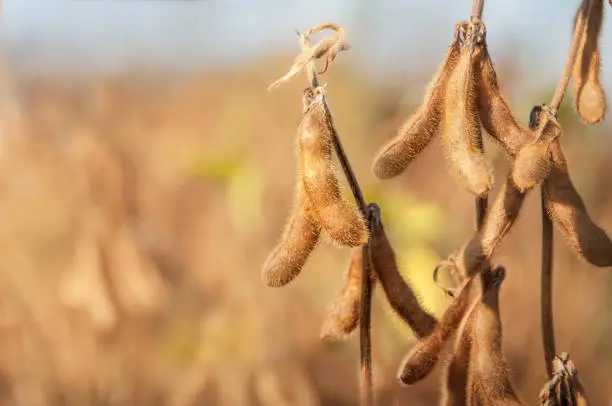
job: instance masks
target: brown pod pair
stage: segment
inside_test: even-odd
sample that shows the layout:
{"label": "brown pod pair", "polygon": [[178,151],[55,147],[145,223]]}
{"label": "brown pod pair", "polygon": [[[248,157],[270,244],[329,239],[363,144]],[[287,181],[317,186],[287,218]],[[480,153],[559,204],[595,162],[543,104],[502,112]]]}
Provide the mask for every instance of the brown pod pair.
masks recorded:
{"label": "brown pod pair", "polygon": [[572,76],[574,103],[579,116],[585,123],[590,124],[598,123],[604,118],[606,111],[606,99],[604,90],[599,78],[600,72],[600,61],[599,40],[603,19],[604,8],[603,0],[583,0],[576,14],[574,25],[574,36],[580,36],[577,58],[572,71]]}
{"label": "brown pod pair", "polygon": [[474,284],[474,278],[468,278],[440,320],[435,330],[428,336],[417,342],[404,359],[401,364],[398,373],[398,378],[401,383],[405,385],[411,385],[420,381],[429,375],[433,370],[439,359],[444,346],[452,334],[456,332],[461,322],[464,318],[470,306],[470,298]]}
{"label": "brown pod pair", "polygon": [[552,378],[544,387],[540,393],[540,406],[555,406],[559,405],[576,406],[586,406],[590,403],[582,385],[578,378],[578,372],[575,365],[567,353],[562,353],[555,356],[553,363],[553,374]]}
{"label": "brown pod pair", "polygon": [[298,275],[317,242],[323,229],[332,241],[339,244],[352,247],[360,246],[367,241],[367,227],[364,219],[350,203],[342,195],[332,159],[332,121],[324,107],[325,86],[305,89],[303,97],[304,114],[298,129],[297,149],[300,170],[296,190],[295,207],[279,243],[268,257],[263,267],[262,278],[268,286],[279,287],[288,283]]}
{"label": "brown pod pair", "polygon": [[339,53],[350,49],[350,45],[348,44],[344,30],[335,24],[328,23],[319,25],[308,30],[305,35],[298,33],[304,40],[308,40],[310,36],[325,29],[331,29],[335,31],[335,34],[329,38],[323,39],[314,46],[308,46],[295,58],[293,64],[288,73],[273,83],[268,88],[268,92],[288,81],[306,68],[307,64],[314,60],[326,56],[325,68],[320,73],[326,72],[330,63],[336,58]]}
{"label": "brown pod pair", "polygon": [[496,267],[493,271],[489,268],[482,272],[481,283],[482,292],[481,303],[476,311],[474,325],[472,331],[472,344],[469,365],[467,392],[467,404],[484,406],[491,405],[523,405],[516,393],[509,376],[507,366],[502,347],[502,328],[499,307],[499,295],[501,286],[505,278],[505,267]]}
{"label": "brown pod pair", "polygon": [[492,182],[491,172],[486,163],[482,151],[482,140],[478,113],[478,86],[482,49],[478,44],[484,40],[484,25],[480,22],[476,23],[462,22],[457,25],[454,39],[445,58],[431,82],[421,106],[412,114],[401,128],[398,135],[379,150],[373,164],[372,171],[378,178],[385,179],[399,175],[430,142],[436,134],[442,134],[444,147],[454,171],[469,190],[476,195],[483,195],[489,190]]}

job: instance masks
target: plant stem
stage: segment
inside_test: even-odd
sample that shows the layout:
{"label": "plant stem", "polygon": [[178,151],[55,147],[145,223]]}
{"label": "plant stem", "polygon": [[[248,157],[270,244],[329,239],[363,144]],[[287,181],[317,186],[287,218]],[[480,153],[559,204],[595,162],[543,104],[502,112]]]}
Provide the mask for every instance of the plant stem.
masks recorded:
{"label": "plant stem", "polygon": [[570,80],[572,71],[575,64],[580,43],[584,35],[586,35],[584,28],[585,28],[586,20],[585,10],[579,9],[575,23],[573,35],[571,44],[563,74],[556,88],[549,106],[552,109],[557,112],[562,102]]}
{"label": "plant stem", "polygon": [[[361,406],[371,406],[373,402],[372,379],[371,322],[371,298],[372,294],[369,244],[370,240],[368,236],[368,242],[362,246],[363,259],[362,264],[359,328],[360,332],[360,350]],[[333,124],[331,112],[327,103],[327,97],[323,97],[323,104],[329,120],[332,134],[332,139],[335,151],[348,182],[357,205],[361,213],[367,221],[369,230],[371,227],[371,215],[359,184],[353,171],[338,134]],[[309,84],[313,87],[320,86],[314,62],[309,62],[306,67]],[[301,46],[303,50],[309,46],[309,40],[300,34]]]}
{"label": "plant stem", "polygon": [[472,8],[471,19],[472,21],[476,20],[480,20],[482,17],[484,5],[484,0],[473,0],[473,4]]}
{"label": "plant stem", "polygon": [[371,268],[369,247],[369,243],[362,245],[362,252],[363,258],[362,263],[360,316],[359,322],[360,330],[360,357],[361,393],[360,397],[362,406],[369,406],[373,405],[372,381],[372,362],[371,339],[371,299],[372,295],[371,276]]}
{"label": "plant stem", "polygon": [[547,374],[551,380],[553,373],[552,363],[556,354],[556,349],[554,333],[553,314],[553,297],[552,293],[553,279],[552,268],[553,270],[553,234],[552,223],[546,213],[545,200],[545,196],[541,188],[542,238],[542,258],[541,281],[541,322],[543,345]]}

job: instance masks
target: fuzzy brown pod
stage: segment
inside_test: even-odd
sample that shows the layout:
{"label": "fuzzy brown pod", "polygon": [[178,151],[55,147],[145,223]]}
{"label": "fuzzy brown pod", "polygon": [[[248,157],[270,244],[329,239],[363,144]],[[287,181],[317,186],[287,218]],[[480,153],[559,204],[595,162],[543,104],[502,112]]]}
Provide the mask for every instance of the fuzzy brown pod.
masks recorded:
{"label": "fuzzy brown pod", "polygon": [[491,169],[486,162],[483,152],[481,125],[478,112],[479,103],[478,98],[478,86],[480,79],[483,48],[480,44],[484,41],[485,33],[484,24],[468,24],[465,30],[465,44],[460,51],[458,62],[448,80],[445,91],[442,140],[453,172],[461,183],[472,193],[478,196],[484,196],[490,189],[493,182]]}
{"label": "fuzzy brown pod", "polygon": [[612,266],[612,242],[606,232],[593,222],[580,195],[575,188],[569,176],[567,163],[560,144],[555,141],[551,146],[551,154],[553,161],[553,166],[549,177],[543,185],[543,189],[546,210],[548,215],[568,246],[574,250],[579,256],[595,266],[602,267]]}
{"label": "fuzzy brown pod", "polygon": [[[261,272],[262,281],[269,287],[282,287],[291,281],[300,273],[308,258],[320,238],[321,227],[317,219],[314,207],[311,201],[307,198],[301,178],[302,174],[300,169],[296,185],[293,210],[286,225],[279,242],[266,259]],[[303,92],[303,102],[304,114],[303,121],[308,119],[307,115],[310,106],[316,98],[313,90],[309,88]],[[303,152],[298,141],[297,144],[298,167],[302,167]]]}
{"label": "fuzzy brown pod", "polygon": [[340,188],[333,159],[333,129],[331,119],[324,105],[325,87],[320,86],[314,89],[306,89],[305,92],[310,94],[308,104],[298,130],[298,145],[300,160],[301,181],[308,199],[312,205],[318,222],[334,243],[351,247],[356,247],[367,243],[368,233],[366,221],[355,205],[350,203],[343,195]]}
{"label": "fuzzy brown pod", "polygon": [[383,289],[389,303],[394,310],[409,326],[418,338],[423,338],[431,334],[436,328],[438,323],[435,317],[425,310],[420,303],[418,297],[409,285],[404,280],[399,272],[394,251],[388,239],[385,231],[380,208],[376,203],[370,203],[368,207],[371,214],[370,258],[373,270]]}
{"label": "fuzzy brown pod", "polygon": [[532,111],[530,125],[537,129],[534,133],[535,139],[522,147],[516,155],[512,167],[511,177],[517,187],[523,192],[531,189],[545,180],[548,176],[552,168],[552,160],[549,152],[549,148],[552,142],[559,138],[562,134],[562,129],[556,118],[556,116],[552,110],[546,106],[536,106]]}
{"label": "fuzzy brown pod", "polygon": [[282,77],[277,80],[268,87],[268,91],[271,91],[290,80],[300,72],[305,69],[308,64],[312,61],[320,58],[326,55],[326,62],[324,70],[321,73],[325,72],[332,61],[336,58],[339,53],[350,49],[350,45],[348,44],[344,30],[340,27],[334,24],[323,24],[312,28],[304,35],[298,32],[303,42],[308,39],[311,35],[324,29],[332,29],[336,32],[332,37],[323,39],[313,46],[308,46],[304,47],[302,52],[294,59],[293,64],[289,71]]}
{"label": "fuzzy brown pod", "polygon": [[[600,61],[599,40],[603,19],[603,0],[583,0],[576,14],[574,26],[574,35],[581,35],[577,56],[572,72],[572,76],[574,103],[579,116],[585,123],[590,124],[598,123],[604,118],[606,111],[606,101],[605,92],[599,78],[600,72]],[[579,18],[584,21],[582,32],[577,32]]]}
{"label": "fuzzy brown pod", "polygon": [[473,302],[459,326],[451,358],[443,369],[442,378],[442,390],[440,404],[442,406],[463,406],[467,404],[467,392],[469,365],[472,346],[472,338],[476,315],[482,299],[479,295]]}
{"label": "fuzzy brown pod", "polygon": [[575,406],[586,406],[590,403],[582,385],[578,378],[578,372],[576,366],[570,358],[568,354],[564,352],[555,356],[553,363],[553,375],[551,380],[546,383],[539,396],[541,406],[556,406],[560,405]]}
{"label": "fuzzy brown pod", "polygon": [[[362,269],[363,263],[363,251],[362,247],[357,247],[352,250],[346,276],[346,280],[344,285],[333,302],[328,306],[324,320],[321,327],[320,336],[322,339],[338,341],[345,339],[355,330],[359,323],[361,296]],[[373,289],[376,282],[375,273],[371,272],[370,282]]]}
{"label": "fuzzy brown pod", "polygon": [[509,155],[513,158],[518,152],[522,146],[534,139],[533,133],[527,128],[521,125],[516,119],[507,101],[500,90],[497,77],[492,60],[487,48],[486,43],[482,44],[483,52],[483,62],[481,65],[480,84],[478,92],[479,96],[479,116],[483,127],[487,133],[501,144]]}
{"label": "fuzzy brown pod", "polygon": [[373,161],[372,171],[379,179],[386,179],[394,177],[402,173],[418,154],[425,149],[435,135],[439,133],[444,114],[445,94],[447,83],[458,62],[461,48],[461,41],[458,34],[459,25],[456,30],[454,42],[452,42],[446,55],[430,83],[422,103],[414,113],[407,119],[393,139],[380,148]]}
{"label": "fuzzy brown pod", "polygon": [[406,356],[402,362],[398,372],[398,378],[401,383],[405,385],[411,385],[420,381],[431,373],[439,359],[441,351],[451,335],[455,332],[470,307],[470,298],[474,284],[473,278],[469,278],[465,283],[440,320],[434,332],[425,338],[418,341]]}
{"label": "fuzzy brown pod", "polygon": [[468,391],[468,405],[523,405],[516,393],[511,382],[502,348],[502,328],[499,309],[499,294],[501,286],[505,278],[505,268],[497,267],[492,270],[488,268],[481,273],[482,302],[478,309],[472,334],[472,348],[469,366]]}
{"label": "fuzzy brown pod", "polygon": [[473,236],[449,261],[454,264],[458,273],[464,277],[470,276],[476,274],[488,265],[488,261],[496,248],[509,231],[518,217],[525,197],[525,193],[518,189],[510,177],[508,178],[489,208],[484,221],[483,227],[477,232]]}

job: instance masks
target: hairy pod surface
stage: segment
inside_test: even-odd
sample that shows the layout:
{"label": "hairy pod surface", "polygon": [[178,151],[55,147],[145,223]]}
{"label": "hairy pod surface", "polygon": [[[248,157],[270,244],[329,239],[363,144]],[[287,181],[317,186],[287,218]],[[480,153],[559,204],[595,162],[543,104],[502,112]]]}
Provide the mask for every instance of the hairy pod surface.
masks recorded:
{"label": "hairy pod surface", "polygon": [[447,366],[443,369],[442,390],[440,406],[463,406],[467,405],[467,391],[469,367],[470,356],[472,347],[472,338],[476,314],[481,303],[481,298],[477,297],[473,302],[458,328],[452,355]]}
{"label": "hairy pod surface", "polygon": [[437,326],[437,320],[421,306],[418,298],[412,289],[404,280],[398,270],[394,251],[386,235],[383,224],[380,209],[375,203],[371,203],[369,207],[372,214],[370,246],[370,256],[372,267],[383,288],[388,301],[394,310],[409,326],[418,338],[429,336]]}
{"label": "hairy pod surface", "polygon": [[481,46],[474,46],[467,44],[460,51],[459,60],[448,81],[445,94],[443,136],[443,142],[452,170],[457,176],[459,181],[472,193],[478,196],[484,196],[490,189],[493,181],[492,172],[486,162],[482,148],[482,140],[481,125],[478,112],[478,85],[481,72],[480,66],[482,62],[483,50]]}
{"label": "hairy pod surface", "polygon": [[488,263],[488,261],[496,248],[501,241],[507,234],[518,217],[525,197],[525,193],[521,192],[510,178],[508,178],[489,208],[484,221],[483,227],[477,232],[473,236],[459,251],[453,260],[458,271],[463,277],[474,275],[483,269]]}
{"label": "hairy pod surface", "polygon": [[502,329],[499,310],[499,293],[502,283],[505,278],[505,268],[498,267],[493,270],[489,268],[481,273],[482,303],[478,308],[474,327],[472,331],[473,335],[473,345],[471,355],[468,388],[468,405],[522,405],[511,383],[502,349]]}
{"label": "hairy pod surface", "polygon": [[533,139],[533,134],[516,120],[508,102],[502,94],[499,88],[497,77],[491,58],[485,43],[483,46],[483,62],[481,65],[481,70],[479,92],[479,115],[482,125],[488,134],[500,143],[510,156],[515,156],[522,146]]}
{"label": "hairy pod surface", "polygon": [[570,178],[566,161],[561,146],[557,141],[551,144],[551,155],[553,159],[553,166],[549,177],[543,187],[546,208],[549,216],[568,246],[574,250],[579,256],[595,266],[602,267],[612,266],[612,242],[606,232],[593,222],[580,195],[575,188]]}
{"label": "hairy pod surface", "polygon": [[425,338],[417,342],[403,360],[398,372],[398,378],[401,383],[405,385],[411,385],[420,381],[430,374],[437,363],[444,345],[452,334],[456,331],[461,321],[464,317],[470,305],[470,296],[474,286],[473,277],[466,281],[458,295],[454,299],[443,315],[434,332]]}
{"label": "hairy pod surface", "polygon": [[[352,250],[346,277],[345,284],[334,301],[329,305],[321,328],[320,337],[327,340],[334,340],[338,341],[347,338],[359,324],[361,297],[361,286],[363,259],[363,252],[362,247],[357,247]],[[373,272],[370,280],[373,288],[375,286],[376,280]]]}
{"label": "hairy pod surface", "polygon": [[368,235],[366,222],[355,206],[342,195],[333,161],[332,150],[332,122],[324,107],[323,98],[325,90],[324,86],[320,86],[313,90],[305,90],[305,92],[313,92],[312,100],[305,108],[305,113],[298,130],[298,146],[300,157],[300,166],[303,186],[306,194],[314,209],[317,218],[322,228],[335,243],[351,247],[356,247],[366,243]]}
{"label": "hairy pod surface", "polygon": [[386,179],[394,177],[402,173],[418,154],[423,151],[435,135],[439,132],[444,113],[444,102],[446,85],[459,59],[460,47],[459,39],[455,39],[451,45],[443,61],[429,84],[426,94],[422,103],[414,113],[407,119],[398,132],[397,136],[382,147],[378,152],[373,161],[372,170],[375,176],[381,179]]}
{"label": "hairy pod surface", "polygon": [[[600,73],[600,61],[599,40],[603,19],[603,0],[583,0],[577,12],[574,25],[574,35],[581,35],[577,58],[572,71],[573,93],[575,107],[582,121],[588,124],[593,124],[599,122],[604,118],[606,111],[606,102],[605,93],[599,77]],[[576,27],[579,19],[586,19],[583,31],[577,32]]]}
{"label": "hairy pod surface", "polygon": [[516,155],[513,163],[511,177],[517,187],[524,192],[531,189],[545,180],[549,175],[552,168],[552,160],[549,151],[550,144],[562,135],[562,128],[552,113],[550,109],[541,107],[532,109],[532,114],[538,114],[535,124],[535,140],[523,146]]}

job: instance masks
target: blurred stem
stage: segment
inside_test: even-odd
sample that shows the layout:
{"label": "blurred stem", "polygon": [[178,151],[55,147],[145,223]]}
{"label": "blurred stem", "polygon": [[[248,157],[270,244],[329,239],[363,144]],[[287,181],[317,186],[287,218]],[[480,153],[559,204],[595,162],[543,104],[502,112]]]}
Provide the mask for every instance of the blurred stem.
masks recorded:
{"label": "blurred stem", "polygon": [[557,112],[562,102],[570,80],[572,71],[576,61],[580,43],[584,35],[586,35],[584,29],[586,22],[586,17],[583,10],[579,9],[575,22],[573,35],[571,44],[563,74],[556,88],[549,106],[555,112]]}
{"label": "blurred stem", "polygon": [[484,0],[473,0],[473,3],[471,17],[472,21],[482,19],[483,10],[484,6]]}
{"label": "blurred stem", "polygon": [[[372,383],[371,326],[371,276],[369,246],[370,239],[368,236],[368,242],[362,246],[363,253],[361,294],[360,301],[360,317],[359,321],[360,331],[360,362],[361,384],[361,406],[369,406],[373,405]],[[367,221],[369,230],[371,227],[371,216],[362,191],[347,157],[338,134],[333,123],[331,112],[327,103],[327,97],[323,97],[323,104],[329,120],[332,134],[332,139],[335,151],[351,189],[353,195],[361,213]],[[309,62],[306,67],[309,84],[313,87],[320,86],[314,62]],[[308,39],[300,35],[302,51],[310,45]]]}
{"label": "blurred stem", "polygon": [[552,273],[553,261],[553,235],[552,222],[546,213],[545,200],[545,195],[541,188],[541,204],[542,226],[542,258],[541,281],[541,322],[543,345],[545,358],[546,368],[549,379],[553,377],[553,366],[552,364],[556,354],[556,349],[554,333],[553,314],[553,297],[552,293],[553,277]]}

